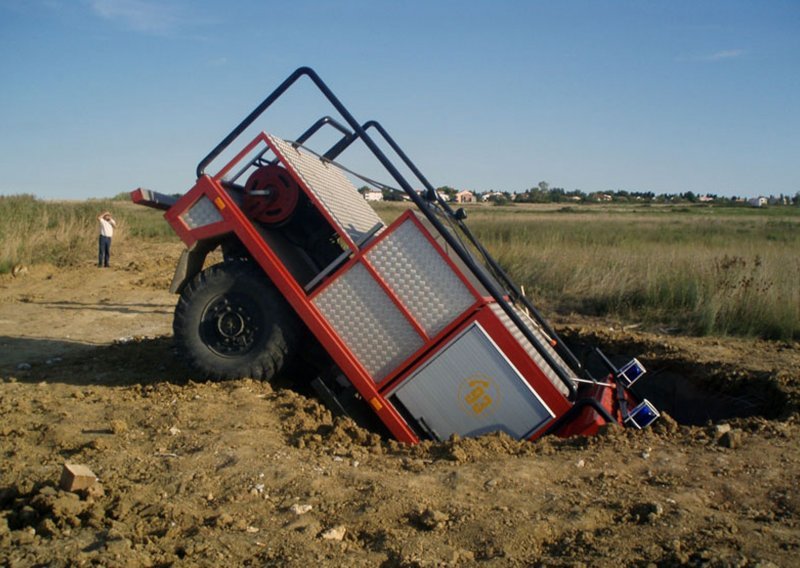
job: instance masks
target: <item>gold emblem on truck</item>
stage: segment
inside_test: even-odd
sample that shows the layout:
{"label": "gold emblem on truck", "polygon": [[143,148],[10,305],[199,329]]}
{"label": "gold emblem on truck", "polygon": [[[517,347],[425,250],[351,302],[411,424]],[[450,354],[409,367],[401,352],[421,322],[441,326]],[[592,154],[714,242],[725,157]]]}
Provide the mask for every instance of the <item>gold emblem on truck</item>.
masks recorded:
{"label": "gold emblem on truck", "polygon": [[478,416],[492,414],[495,410],[500,401],[499,393],[493,380],[487,375],[481,373],[477,373],[468,377],[461,382],[458,393],[460,406],[467,414],[472,414]]}

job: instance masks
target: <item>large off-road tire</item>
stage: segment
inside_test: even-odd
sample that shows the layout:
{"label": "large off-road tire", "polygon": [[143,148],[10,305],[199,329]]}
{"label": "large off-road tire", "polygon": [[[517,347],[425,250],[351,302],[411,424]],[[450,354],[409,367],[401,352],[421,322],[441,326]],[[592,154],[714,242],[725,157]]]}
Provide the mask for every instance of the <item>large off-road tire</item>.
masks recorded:
{"label": "large off-road tire", "polygon": [[257,265],[243,260],[214,265],[200,272],[184,289],[175,310],[173,326],[177,346],[189,363],[210,379],[229,379],[241,377],[250,377],[269,380],[279,373],[290,359],[300,336],[301,324],[295,313]]}

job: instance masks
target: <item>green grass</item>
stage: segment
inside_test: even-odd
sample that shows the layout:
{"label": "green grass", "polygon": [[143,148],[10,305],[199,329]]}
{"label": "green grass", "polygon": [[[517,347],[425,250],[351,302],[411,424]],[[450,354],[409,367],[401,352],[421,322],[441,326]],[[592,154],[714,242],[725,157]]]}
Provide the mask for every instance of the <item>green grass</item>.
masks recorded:
{"label": "green grass", "polygon": [[118,244],[130,239],[172,240],[176,239],[172,230],[163,219],[160,212],[119,200],[93,200],[81,202],[60,202],[42,201],[30,195],[0,196],[0,273],[8,273],[16,264],[33,264],[48,263],[59,267],[75,265],[88,260],[95,260],[97,251],[97,215],[104,210],[111,210],[118,224],[114,239]]}

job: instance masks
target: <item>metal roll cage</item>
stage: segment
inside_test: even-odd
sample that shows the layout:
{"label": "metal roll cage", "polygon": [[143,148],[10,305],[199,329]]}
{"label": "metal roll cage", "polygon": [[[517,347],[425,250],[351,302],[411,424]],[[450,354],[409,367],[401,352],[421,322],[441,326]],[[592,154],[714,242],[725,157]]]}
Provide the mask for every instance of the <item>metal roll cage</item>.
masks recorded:
{"label": "metal roll cage", "polygon": [[[432,185],[383,127],[379,122],[373,120],[360,124],[321,79],[314,70],[308,67],[301,67],[296,70],[268,96],[197,165],[197,178],[204,176],[206,168],[223,152],[300,78],[304,76],[309,78],[345,121],[349,129],[329,116],[324,116],[318,120],[294,141],[294,145],[301,145],[326,125],[334,128],[342,134],[342,138],[320,157],[332,162],[356,140],[361,140],[385,169],[436,229],[530,343],[550,366],[568,390],[570,400],[577,398],[577,389],[575,383],[555,361],[539,339],[522,320],[506,297],[520,302],[537,323],[554,342],[553,347],[577,375],[592,378],[585,366],[581,363],[539,312],[484,247],[479,242],[464,222],[463,210],[454,211],[437,193]],[[368,133],[370,129],[375,130],[425,188],[425,199],[418,194]],[[448,220],[455,225],[480,254],[495,277],[502,282],[506,290],[499,288],[497,282],[486,273],[486,267],[480,265],[462,243],[442,222],[433,207],[438,207]]]}

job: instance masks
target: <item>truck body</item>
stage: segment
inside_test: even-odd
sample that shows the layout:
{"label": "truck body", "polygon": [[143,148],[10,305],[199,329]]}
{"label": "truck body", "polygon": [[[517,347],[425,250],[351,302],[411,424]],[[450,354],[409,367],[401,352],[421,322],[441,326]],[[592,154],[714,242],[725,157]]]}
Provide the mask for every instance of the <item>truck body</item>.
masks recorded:
{"label": "truck body", "polygon": [[[170,288],[180,295],[173,325],[179,348],[204,375],[220,379],[246,375],[268,379],[279,373],[293,356],[309,359],[315,370],[312,383],[322,400],[341,413],[354,414],[368,408],[397,440],[409,443],[502,431],[518,439],[534,439],[550,431],[562,435],[591,434],[607,422],[645,427],[659,415],[649,402],[637,400],[630,388],[646,371],[636,358],[619,370],[597,349],[593,350],[608,372],[598,381],[468,229],[463,210],[452,210],[379,122],[358,122],[313,70],[303,67],[294,72],[198,164],[196,185],[178,199],[140,188],[131,193],[134,202],[166,210],[165,217],[186,246]],[[214,173],[205,172],[277,101],[301,78],[309,79],[339,116],[323,116],[293,140],[259,131]],[[385,223],[354,186],[354,176],[375,187],[402,191],[413,205],[390,224]],[[358,176],[339,161],[356,143],[365,148],[396,184],[391,186]],[[307,143],[321,131],[335,132],[335,142],[324,152],[310,151]],[[203,269],[208,252],[221,247],[224,262]]]}

